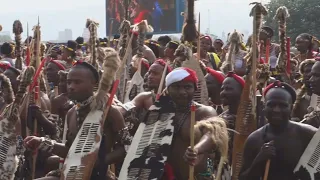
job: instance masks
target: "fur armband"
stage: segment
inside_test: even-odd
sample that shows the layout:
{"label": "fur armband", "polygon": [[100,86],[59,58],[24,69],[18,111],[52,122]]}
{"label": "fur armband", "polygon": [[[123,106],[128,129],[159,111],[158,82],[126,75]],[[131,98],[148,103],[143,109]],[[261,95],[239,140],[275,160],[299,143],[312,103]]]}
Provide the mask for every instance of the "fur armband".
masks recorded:
{"label": "fur armband", "polygon": [[54,147],[54,144],[57,142],[48,138],[42,137],[41,138],[41,142],[39,146],[39,150],[46,152],[51,154]]}
{"label": "fur armband", "polygon": [[130,134],[129,129],[130,128],[126,127],[122,129],[118,132],[119,139],[120,137],[119,142],[120,144],[124,145],[125,151],[127,152],[131,144],[131,142],[133,138]]}
{"label": "fur armband", "polygon": [[207,135],[209,135],[218,150],[220,151],[221,155],[227,157],[228,153],[228,141],[229,137],[228,136],[228,132],[225,121],[222,118],[218,117],[211,117],[211,118],[197,122],[195,126],[194,125],[195,138],[196,142],[199,142],[202,136]]}
{"label": "fur armband", "polygon": [[203,135],[207,135],[211,137],[212,140],[215,145],[215,148],[220,152],[221,156],[219,164],[217,170],[217,176],[215,177],[221,177],[223,167],[228,158],[228,146],[229,141],[228,130],[225,122],[223,118],[217,117],[212,117],[205,120],[197,122],[194,128],[195,135],[196,141],[197,142],[200,140]]}

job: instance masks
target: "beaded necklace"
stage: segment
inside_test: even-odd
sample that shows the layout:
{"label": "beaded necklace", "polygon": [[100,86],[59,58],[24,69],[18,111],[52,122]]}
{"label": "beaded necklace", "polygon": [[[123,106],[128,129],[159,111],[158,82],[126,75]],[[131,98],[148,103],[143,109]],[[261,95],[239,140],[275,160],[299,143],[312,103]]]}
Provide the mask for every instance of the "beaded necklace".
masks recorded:
{"label": "beaded necklace", "polygon": [[[174,134],[177,135],[180,131],[181,128],[188,116],[189,114],[190,116],[190,111],[191,103],[193,102],[191,102],[185,107],[180,108],[178,109],[182,112],[184,112],[182,116],[178,119],[174,121],[173,122],[174,130]],[[174,105],[176,110],[177,110],[177,106],[176,108],[175,103]]]}

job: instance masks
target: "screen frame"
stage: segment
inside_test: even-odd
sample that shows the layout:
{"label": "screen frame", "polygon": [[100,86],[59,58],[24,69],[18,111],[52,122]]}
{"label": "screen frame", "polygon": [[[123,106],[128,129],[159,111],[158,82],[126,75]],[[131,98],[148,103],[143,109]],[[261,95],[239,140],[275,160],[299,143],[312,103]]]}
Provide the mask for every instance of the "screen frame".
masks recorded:
{"label": "screen frame", "polygon": [[[180,14],[185,11],[184,10],[185,5],[184,0],[176,0],[176,29],[172,31],[164,31],[153,33],[154,35],[161,34],[177,34],[182,32],[182,28],[184,19],[184,17]],[[106,37],[109,37],[108,30],[110,24],[109,17],[107,12],[107,8],[108,2],[110,0],[105,0],[105,11],[106,33]],[[118,35],[116,34],[111,34],[111,36]]]}

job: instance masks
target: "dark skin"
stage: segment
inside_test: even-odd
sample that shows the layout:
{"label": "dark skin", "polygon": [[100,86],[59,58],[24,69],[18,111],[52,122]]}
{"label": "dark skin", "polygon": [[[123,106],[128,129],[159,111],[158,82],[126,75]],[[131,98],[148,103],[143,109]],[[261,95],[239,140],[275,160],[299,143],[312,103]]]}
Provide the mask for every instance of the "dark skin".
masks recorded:
{"label": "dark skin", "polygon": [[260,42],[263,42],[264,43],[264,47],[265,45],[266,47],[267,39],[271,39],[272,37],[269,36],[269,35],[262,31],[260,31],[259,38],[260,38]]}
{"label": "dark skin", "polygon": [[50,56],[50,57],[54,59],[58,59],[59,58],[57,57],[61,55],[59,53],[55,51],[51,51]]}
{"label": "dark skin", "polygon": [[293,175],[293,171],[305,149],[315,133],[317,129],[311,126],[294,122],[289,120],[292,107],[292,99],[290,94],[285,90],[281,88],[273,88],[268,91],[265,97],[265,106],[264,111],[269,123],[263,127],[253,132],[248,138],[245,144],[243,156],[242,168],[239,175],[239,180],[260,180],[264,175],[265,163],[270,159],[271,161],[268,178],[274,180],[292,180],[296,179]]}
{"label": "dark skin", "polygon": [[175,52],[174,49],[170,48],[169,47],[169,43],[168,43],[165,48],[164,51],[164,57],[172,63],[173,62],[175,58],[174,53]]}
{"label": "dark skin", "polygon": [[74,62],[74,57],[75,53],[73,52],[72,52],[66,48],[64,48],[63,51],[61,59],[65,61],[67,61],[65,62],[69,65],[72,65],[73,60]]}
{"label": "dark skin", "polygon": [[[159,87],[158,87],[160,83],[164,68],[163,66],[157,63],[154,63],[150,68],[147,74],[147,82],[149,90],[153,90],[155,92],[157,92]],[[137,109],[141,109],[142,108],[146,110],[148,110],[154,103],[154,95],[152,91],[147,91],[148,92],[143,92],[138,94],[138,95],[130,102],[134,104]],[[123,115],[127,112],[124,108],[119,106],[119,108],[118,108]]]}
{"label": "dark skin", "polygon": [[[111,106],[106,120],[104,126],[104,133],[106,153],[104,159],[98,159],[95,166],[99,166],[102,161],[108,165],[114,163],[121,161],[124,157],[125,153],[124,149],[120,149],[116,151],[110,152],[114,144],[117,132],[125,127],[124,121],[122,116],[120,112],[115,108]],[[94,77],[92,72],[86,68],[82,67],[78,67],[76,68],[72,68],[68,74],[67,80],[68,82],[68,94],[70,99],[75,100],[81,102],[93,95],[93,90],[96,83],[97,82]],[[78,131],[77,124],[77,116],[75,106],[68,111],[66,116],[68,123],[68,127],[67,142],[73,142],[76,136]],[[60,157],[65,158],[67,154],[70,147],[71,143],[68,143],[68,145],[58,143],[54,145],[53,154],[57,155]],[[25,146],[32,149],[36,148],[40,145],[40,141],[39,137],[29,136],[24,141]],[[80,117],[85,117],[90,111],[90,106],[86,106],[80,111],[81,115]]]}
{"label": "dark skin", "polygon": [[201,58],[206,58],[207,54],[207,53],[210,49],[212,46],[212,41],[210,39],[206,38],[201,38],[200,41],[200,54]]}
{"label": "dark skin", "polygon": [[320,95],[320,83],[319,85],[320,81],[320,63],[318,60],[313,66],[311,72],[311,79],[310,77],[309,81],[311,85],[311,89],[313,94]]}
{"label": "dark skin", "polygon": [[[305,97],[301,99],[301,101],[293,115],[294,118],[299,118],[299,120],[302,120],[304,116],[304,115],[308,113],[307,108],[309,107],[310,103],[310,99],[308,99]],[[311,76],[311,71],[313,64],[308,64],[303,68],[303,72],[302,81],[306,88],[307,88],[307,92],[306,94],[310,96],[312,95],[310,80]]]}
{"label": "dark skin", "polygon": [[52,101],[51,99],[51,113],[53,114],[57,114],[62,118],[63,122],[68,111],[73,105],[69,100],[67,92],[67,79],[62,76],[60,76],[59,81],[59,92],[61,92],[61,94],[53,99]]}
{"label": "dark skin", "polygon": [[311,44],[310,40],[307,39],[301,36],[298,36],[296,39],[295,46],[300,53],[303,54],[307,53],[310,48]]}
{"label": "dark skin", "polygon": [[207,84],[208,94],[210,98],[212,103],[215,105],[220,105],[221,103],[220,93],[221,91],[221,85],[223,85],[219,83],[215,77],[208,73],[205,77],[206,83]]}
{"label": "dark skin", "polygon": [[[59,87],[59,91],[62,92],[62,93],[53,99],[51,101],[51,113],[59,115],[63,124],[64,124],[66,115],[70,108],[71,108],[75,105],[68,99],[67,88],[66,77],[64,77],[60,76]],[[44,173],[47,173],[58,168],[60,158],[57,156],[52,156],[48,158],[45,165],[46,169],[46,172]]]}
{"label": "dark skin", "polygon": [[[33,118],[31,119],[37,119],[37,120],[39,124],[43,129],[46,134],[49,135],[55,134],[55,124],[45,118],[43,114],[42,115],[42,111],[50,110],[51,109],[51,105],[49,97],[44,92],[40,92],[40,107],[35,104],[30,104],[29,106],[33,107],[30,110],[33,112],[29,112],[34,116],[32,116]],[[21,104],[21,106],[24,106],[21,111],[20,113],[20,117],[22,125],[22,127],[26,127],[27,126],[27,119],[28,110],[27,103],[25,104]],[[29,121],[28,125],[30,125],[34,123],[30,122]],[[22,129],[23,132],[22,132],[24,135],[25,128]],[[25,95],[23,99],[27,97]]]}
{"label": "dark skin", "polygon": [[[168,157],[168,161],[172,166],[177,179],[188,179],[189,165],[185,161],[183,155],[190,145],[190,115],[187,117],[182,125],[180,130],[173,141],[172,148],[171,156]],[[176,105],[176,115],[173,121],[179,121],[183,117],[186,112],[185,107],[189,107],[188,106],[192,101],[195,90],[194,83],[181,81],[171,84],[168,88],[168,93],[171,98]],[[195,114],[195,121],[200,121],[206,118],[218,115],[212,107],[199,104],[197,104],[197,108]],[[205,153],[198,156],[198,161],[195,166],[195,175],[202,172],[206,172],[206,160],[209,154]]]}
{"label": "dark skin", "polygon": [[216,51],[217,52],[222,52],[223,43],[222,45],[220,42],[216,41],[213,43],[214,48]]}
{"label": "dark skin", "polygon": [[[130,78],[132,78],[137,70],[138,70],[138,63],[132,62],[131,62],[129,66],[129,74]],[[144,76],[148,71],[147,67],[145,65],[141,64],[141,69],[140,73],[141,71],[141,76],[144,77]]]}
{"label": "dark skin", "polygon": [[243,89],[239,82],[237,82],[234,78],[230,77],[227,77],[223,82],[221,88],[221,93],[220,93],[222,105],[229,106],[228,112],[227,110],[225,118],[224,116],[223,118],[227,119],[229,122],[229,120],[234,122],[235,120],[233,116],[236,115],[238,108],[238,106],[240,102],[240,98],[242,93],[242,89]]}
{"label": "dark skin", "polygon": [[46,68],[46,72],[48,81],[49,83],[53,83],[54,86],[57,86],[59,82],[59,78],[58,71],[61,70],[55,63],[49,62]]}
{"label": "dark skin", "polygon": [[161,81],[162,75],[164,70],[164,66],[161,65],[157,63],[155,63],[150,66],[148,73],[147,81],[148,87],[150,90],[154,90],[156,93],[158,89]]}
{"label": "dark skin", "polygon": [[[212,41],[207,38],[201,38],[200,41],[200,58],[203,63],[207,66],[212,68],[211,62],[210,64],[209,62],[209,58],[208,53],[212,46],[211,42]],[[194,55],[194,56],[198,56],[196,52]]]}
{"label": "dark skin", "polygon": [[[232,77],[228,77],[222,82],[220,97],[221,95],[221,101],[224,106],[228,106],[228,109],[224,112],[219,115],[221,118],[225,119],[227,127],[231,129],[235,129],[235,124],[237,111],[239,105],[243,87],[242,88],[241,84]],[[229,160],[231,163],[232,156],[231,151],[232,153],[233,143],[232,145],[233,139],[233,134],[230,134],[229,147]]]}

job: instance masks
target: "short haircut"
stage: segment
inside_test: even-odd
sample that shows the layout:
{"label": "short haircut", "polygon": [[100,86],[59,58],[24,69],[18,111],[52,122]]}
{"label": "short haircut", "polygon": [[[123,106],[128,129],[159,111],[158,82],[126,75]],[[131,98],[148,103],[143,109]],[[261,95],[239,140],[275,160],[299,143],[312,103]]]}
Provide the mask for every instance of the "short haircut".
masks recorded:
{"label": "short haircut", "polygon": [[82,61],[77,61],[73,66],[71,69],[76,68],[84,68],[92,72],[92,74],[96,83],[98,83],[100,78],[98,71],[90,64],[86,62]]}
{"label": "short haircut", "polygon": [[13,48],[10,43],[6,42],[1,46],[1,53],[4,55],[10,55],[12,53],[13,49]]}

